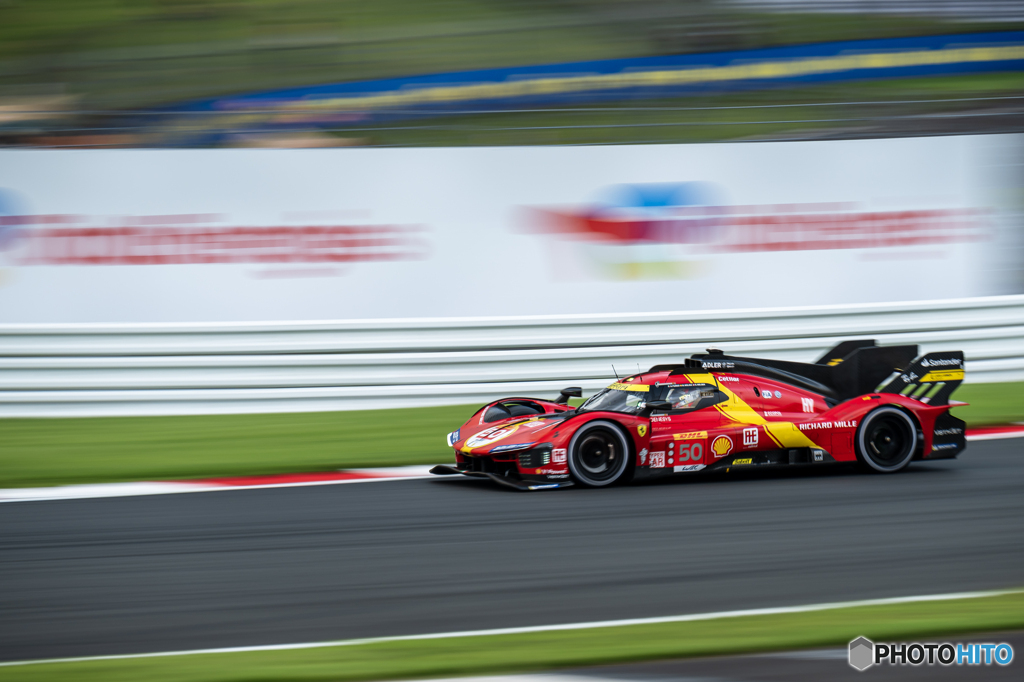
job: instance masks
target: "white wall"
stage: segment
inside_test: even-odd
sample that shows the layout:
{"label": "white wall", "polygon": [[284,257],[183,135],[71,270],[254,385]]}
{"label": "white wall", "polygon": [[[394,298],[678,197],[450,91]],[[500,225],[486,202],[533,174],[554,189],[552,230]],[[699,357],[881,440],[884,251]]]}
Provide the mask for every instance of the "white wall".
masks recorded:
{"label": "white wall", "polygon": [[[1022,137],[1010,135],[823,142],[581,147],[420,149],[0,151],[0,323],[62,323],[338,320],[419,317],[653,312],[922,300],[1015,293],[1017,219],[1014,206],[1018,169],[1004,160],[1019,155]],[[676,184],[697,196],[688,207],[612,208],[629,187]],[[642,219],[657,221],[653,234],[687,234],[686,243],[610,241],[593,232],[566,233],[583,225],[580,217],[598,212],[608,226],[643,232]]]}

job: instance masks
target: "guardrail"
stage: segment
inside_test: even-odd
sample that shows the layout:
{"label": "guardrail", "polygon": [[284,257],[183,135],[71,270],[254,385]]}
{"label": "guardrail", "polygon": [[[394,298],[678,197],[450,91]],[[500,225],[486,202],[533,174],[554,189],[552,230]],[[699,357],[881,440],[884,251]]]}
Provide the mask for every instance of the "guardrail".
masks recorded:
{"label": "guardrail", "polygon": [[504,395],[554,396],[565,385],[582,385],[588,392],[607,384],[616,371],[621,376],[716,346],[733,353],[810,362],[838,341],[851,338],[875,338],[882,344],[919,343],[923,352],[958,348],[967,354],[967,382],[1024,381],[1024,295],[922,302],[721,311],[514,317],[404,319],[325,322],[64,325],[0,324],[0,417],[49,417],[326,411],[484,402]]}

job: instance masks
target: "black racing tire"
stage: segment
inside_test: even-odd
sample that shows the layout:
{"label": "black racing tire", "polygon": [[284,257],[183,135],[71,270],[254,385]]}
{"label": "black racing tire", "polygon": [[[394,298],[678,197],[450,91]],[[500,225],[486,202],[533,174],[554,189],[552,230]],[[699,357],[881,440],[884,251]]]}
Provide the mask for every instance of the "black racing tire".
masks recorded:
{"label": "black racing tire", "polygon": [[913,458],[918,446],[917,426],[914,420],[907,412],[894,406],[883,406],[871,412],[862,419],[855,436],[855,448],[858,459],[864,466],[872,471],[882,473],[895,473],[907,467]]}
{"label": "black racing tire", "polygon": [[629,477],[631,459],[629,443],[621,428],[613,422],[604,420],[595,420],[583,424],[574,434],[569,445],[568,465],[573,478],[578,483],[587,487],[604,487],[627,481]]}

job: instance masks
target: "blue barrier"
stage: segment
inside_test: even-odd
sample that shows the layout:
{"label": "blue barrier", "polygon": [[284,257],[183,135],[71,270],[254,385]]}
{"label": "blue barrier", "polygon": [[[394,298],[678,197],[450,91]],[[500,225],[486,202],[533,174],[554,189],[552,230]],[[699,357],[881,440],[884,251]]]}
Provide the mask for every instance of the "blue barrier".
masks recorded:
{"label": "blue barrier", "polygon": [[150,124],[171,124],[171,144],[201,145],[218,143],[227,131],[262,131],[317,127],[338,128],[389,120],[472,111],[495,111],[532,106],[575,105],[604,101],[715,93],[773,87],[783,85],[1024,70],[1024,32],[1000,32],[809,44],[756,50],[550,64],[436,74],[379,80],[341,83],[269,91],[200,100],[162,110],[171,117]]}
{"label": "blue barrier", "polygon": [[599,96],[629,97],[729,90],[789,83],[807,83],[1016,70],[1024,68],[1024,31],[824,43],[755,50],[552,64],[425,75],[411,77],[310,86],[203,100],[176,109],[180,111],[248,111],[272,108],[312,112],[330,110],[369,112],[401,109],[504,108],[510,104],[577,102]]}

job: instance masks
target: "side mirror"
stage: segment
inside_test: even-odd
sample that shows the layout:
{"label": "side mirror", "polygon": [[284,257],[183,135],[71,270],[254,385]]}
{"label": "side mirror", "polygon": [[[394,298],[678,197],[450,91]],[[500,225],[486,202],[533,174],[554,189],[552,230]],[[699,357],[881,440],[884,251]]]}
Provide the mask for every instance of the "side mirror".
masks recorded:
{"label": "side mirror", "polygon": [[569,388],[562,389],[559,396],[554,402],[558,404],[566,404],[571,396],[577,398],[582,397],[582,387],[567,387]]}
{"label": "side mirror", "polygon": [[670,411],[673,409],[671,401],[661,400],[655,400],[646,403],[645,408],[645,412],[649,413],[655,411]]}

